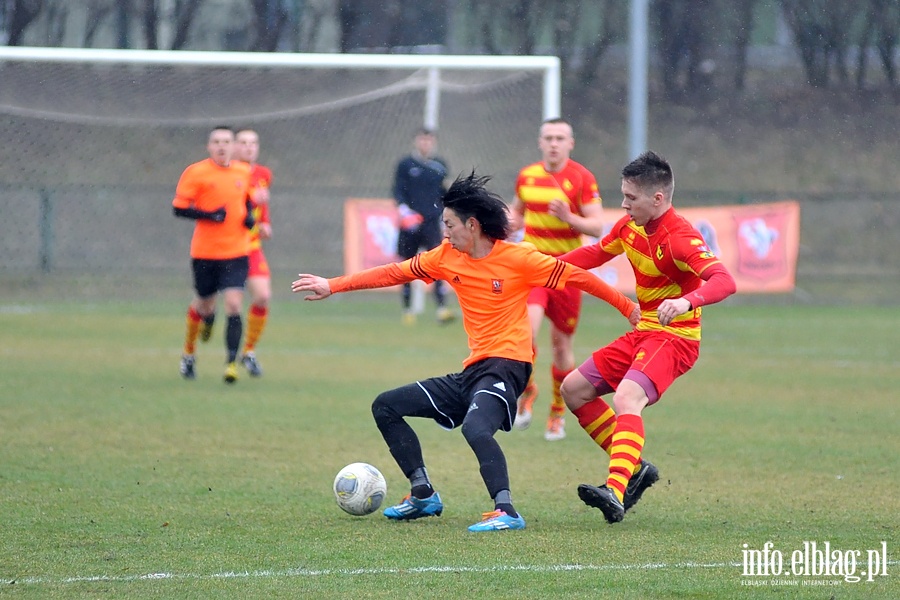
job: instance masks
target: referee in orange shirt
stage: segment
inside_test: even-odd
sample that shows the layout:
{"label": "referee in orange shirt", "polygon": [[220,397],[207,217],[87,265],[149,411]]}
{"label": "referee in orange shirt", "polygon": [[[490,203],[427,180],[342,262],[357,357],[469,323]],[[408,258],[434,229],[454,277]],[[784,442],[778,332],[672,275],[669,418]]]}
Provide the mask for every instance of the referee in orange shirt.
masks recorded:
{"label": "referee in orange shirt", "polygon": [[190,247],[194,285],[196,294],[189,307],[186,322],[186,335],[180,367],[181,375],[187,379],[195,379],[195,344],[204,319],[215,314],[217,294],[222,291],[227,319],[226,332],[227,357],[224,378],[225,383],[233,383],[238,379],[236,359],[242,334],[241,315],[245,282],[248,274],[249,232],[255,223],[249,204],[250,167],[245,163],[232,160],[235,132],[227,126],[216,126],[209,134],[207,145],[209,158],[188,166],[179,180],[173,202],[174,214],[179,217],[192,219],[196,222]]}
{"label": "referee in orange shirt", "polygon": [[442,514],[444,505],[427,474],[418,437],[405,418],[410,417],[429,418],[445,429],[459,428],[478,459],[481,475],[495,507],[468,529],[476,532],[526,528],[524,519],[513,506],[506,459],[494,436],[498,430],[510,431],[516,411],[516,403],[532,371],[533,353],[526,301],[530,290],[539,286],[558,290],[570,284],[608,302],[636,325],[639,311],[632,301],[591,274],[579,268],[537,251],[530,243],[517,244],[505,241],[510,229],[507,208],[502,199],[484,188],[487,179],[473,175],[457,179],[442,197],[445,240],[440,245],[404,261],[376,267],[346,276],[329,279],[302,273],[292,286],[293,292],[311,292],[306,300],[319,300],[338,292],[392,286],[419,279],[428,282],[445,279],[457,294],[470,351],[460,373],[425,379],[378,395],[372,406],[373,417],[398,465],[410,482],[411,494],[383,512],[391,520],[409,520]]}

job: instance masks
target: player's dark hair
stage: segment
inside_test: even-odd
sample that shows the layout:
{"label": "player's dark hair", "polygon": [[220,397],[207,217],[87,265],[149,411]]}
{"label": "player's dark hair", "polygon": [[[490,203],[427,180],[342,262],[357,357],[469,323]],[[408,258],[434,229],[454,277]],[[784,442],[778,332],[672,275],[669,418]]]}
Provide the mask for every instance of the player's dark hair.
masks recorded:
{"label": "player's dark hair", "polygon": [[665,159],[652,151],[646,151],[624,167],[621,173],[623,179],[631,182],[644,189],[661,189],[671,198],[674,187],[674,176],[670,165]]}
{"label": "player's dark hair", "polygon": [[548,118],[543,121],[541,125],[550,124],[562,124],[569,125],[571,128],[571,123],[565,119],[560,117],[554,117],[552,118]]}
{"label": "player's dark hair", "polygon": [[464,223],[468,218],[473,217],[479,222],[482,232],[488,237],[494,240],[501,240],[506,239],[509,233],[510,226],[506,204],[499,195],[486,189],[486,184],[492,178],[488,176],[477,176],[474,170],[467,176],[459,175],[442,197],[443,206],[453,211]]}
{"label": "player's dark hair", "polygon": [[233,134],[235,134],[235,132],[234,128],[228,125],[221,124],[215,126],[210,129],[210,133],[214,131],[223,130],[229,131]]}

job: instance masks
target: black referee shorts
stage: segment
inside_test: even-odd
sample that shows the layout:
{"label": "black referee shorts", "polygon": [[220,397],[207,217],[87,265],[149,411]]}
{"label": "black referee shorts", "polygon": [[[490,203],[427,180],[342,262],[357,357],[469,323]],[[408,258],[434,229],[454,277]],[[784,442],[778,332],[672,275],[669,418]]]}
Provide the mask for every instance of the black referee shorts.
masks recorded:
{"label": "black referee shorts", "polygon": [[244,289],[249,269],[249,260],[247,256],[217,260],[211,259],[192,259],[192,266],[195,290],[200,298],[207,298],[214,295],[218,292],[231,288]]}

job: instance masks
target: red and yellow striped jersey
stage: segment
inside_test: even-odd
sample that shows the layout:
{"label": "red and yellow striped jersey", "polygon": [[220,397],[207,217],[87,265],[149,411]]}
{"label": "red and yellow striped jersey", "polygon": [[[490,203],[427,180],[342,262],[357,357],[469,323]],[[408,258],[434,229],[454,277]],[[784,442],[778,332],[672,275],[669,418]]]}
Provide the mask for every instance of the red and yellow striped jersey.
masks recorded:
{"label": "red and yellow striped jersey", "polygon": [[722,270],[733,281],[724,266],[708,247],[701,234],[671,207],[664,215],[642,227],[635,224],[628,215],[623,216],[606,236],[596,244],[579,249],[564,258],[579,266],[588,269],[601,265],[623,252],[630,262],[636,278],[636,294],[641,310],[641,320],[637,327],[639,331],[663,330],[687,339],[699,340],[701,336],[701,319],[702,307],[695,304],[693,310],[677,317],[667,326],[663,327],[659,322],[656,310],[665,299],[678,299],[700,288],[712,272]]}
{"label": "red and yellow striped jersey", "polygon": [[548,213],[550,201],[557,199],[569,202],[571,212],[582,215],[582,207],[591,204],[600,204],[601,200],[596,179],[586,167],[570,159],[560,171],[551,173],[546,170],[542,161],[528,166],[520,171],[516,184],[516,194],[525,206],[525,241],[533,243],[538,250],[553,256],[558,256],[581,246],[581,234],[566,223]]}
{"label": "red and yellow striped jersey", "polygon": [[253,215],[256,223],[250,231],[250,250],[261,249],[262,243],[259,232],[258,223],[264,223],[270,224],[269,201],[261,203],[255,201],[254,194],[255,190],[262,188],[270,188],[272,181],[272,173],[269,168],[259,164],[251,165],[250,180],[250,196]]}

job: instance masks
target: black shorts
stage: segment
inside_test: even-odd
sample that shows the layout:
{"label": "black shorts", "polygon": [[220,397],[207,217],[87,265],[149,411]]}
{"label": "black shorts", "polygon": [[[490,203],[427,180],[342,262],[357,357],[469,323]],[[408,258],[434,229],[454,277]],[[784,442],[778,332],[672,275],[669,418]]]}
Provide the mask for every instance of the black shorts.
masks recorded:
{"label": "black shorts", "polygon": [[436,247],[441,243],[443,238],[442,223],[440,217],[424,221],[419,227],[414,230],[400,230],[398,233],[398,247],[397,251],[398,255],[401,259],[408,259],[418,254],[421,249],[429,250]]}
{"label": "black shorts", "polygon": [[461,425],[472,403],[490,399],[501,402],[505,406],[506,415],[500,429],[510,431],[517,408],[517,399],[524,390],[533,368],[531,363],[502,358],[488,358],[470,365],[461,372],[428,379],[415,384],[425,391],[432,408],[430,416],[443,428],[452,429]]}
{"label": "black shorts", "polygon": [[249,261],[247,256],[228,259],[192,259],[192,266],[195,290],[200,298],[206,298],[226,289],[233,288],[243,289],[247,278],[249,267]]}

